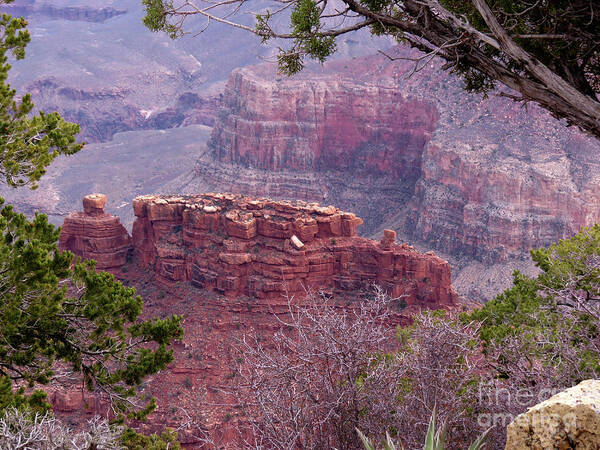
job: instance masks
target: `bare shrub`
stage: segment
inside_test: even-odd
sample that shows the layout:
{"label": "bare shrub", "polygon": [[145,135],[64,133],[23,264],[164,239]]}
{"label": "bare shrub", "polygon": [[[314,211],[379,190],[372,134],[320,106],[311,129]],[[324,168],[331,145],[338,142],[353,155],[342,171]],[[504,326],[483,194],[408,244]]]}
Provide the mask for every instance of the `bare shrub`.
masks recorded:
{"label": "bare shrub", "polygon": [[404,344],[396,356],[393,367],[394,377],[403,387],[403,392],[396,406],[396,430],[401,441],[409,448],[421,448],[434,410],[438,411],[439,421],[447,425],[447,448],[465,448],[483,432],[477,423],[477,415],[480,411],[477,399],[477,386],[485,371],[485,363],[479,350],[477,335],[477,323],[463,324],[452,318],[432,311],[415,315],[413,326],[401,332]]}
{"label": "bare shrub", "polygon": [[447,426],[447,449],[463,449],[489,428],[487,449],[504,449],[506,426],[519,414],[556,393],[598,373],[600,348],[598,309],[599,286],[596,280],[600,265],[590,259],[585,269],[554,285],[542,285],[538,290],[542,302],[514,323],[509,321],[501,338],[483,341],[481,337],[482,323],[477,321],[466,323],[441,312],[426,312],[415,315],[413,326],[394,332],[391,302],[380,289],[370,299],[342,307],[328,298],[311,295],[302,304],[289,302],[288,319],[278,318],[281,326],[272,338],[252,333],[243,338],[239,349],[241,360],[236,395],[240,406],[248,421],[249,432],[244,435],[247,447],[284,449],[307,448],[360,448],[357,428],[378,443],[384,443],[386,431],[407,448],[421,448],[434,408],[439,412],[439,421]]}
{"label": "bare shrub", "polygon": [[239,348],[243,361],[239,369],[238,399],[246,414],[251,418],[248,447],[288,449],[295,448],[360,448],[355,427],[378,436],[393,423],[393,400],[398,393],[396,384],[390,378],[393,372],[387,369],[388,361],[382,351],[395,343],[394,328],[390,326],[390,301],[381,290],[376,290],[370,301],[362,301],[349,308],[338,308],[330,298],[309,294],[301,306],[290,299],[287,319],[279,319],[281,327],[266,343],[255,333],[245,336]]}
{"label": "bare shrub", "polygon": [[58,419],[49,414],[37,414],[31,415],[16,409],[12,408],[3,412],[0,416],[0,449],[6,449],[17,450],[21,449],[36,450],[119,450],[124,448],[120,443],[122,428],[116,427],[111,428],[106,420],[96,417],[88,421],[86,430],[75,433]]}
{"label": "bare shrub", "polygon": [[249,422],[250,432],[245,435],[248,448],[304,449],[327,448],[362,448],[355,430],[359,429],[377,442],[383,440],[387,430],[409,447],[421,446],[435,405],[451,431],[449,436],[450,448],[457,448],[481,433],[471,408],[474,402],[478,372],[482,370],[481,358],[476,343],[477,329],[438,314],[423,313],[416,316],[414,326],[396,336],[390,299],[379,289],[369,300],[359,302],[348,308],[339,308],[332,300],[312,295],[302,305],[289,303],[289,319],[279,319],[281,326],[271,339],[265,339],[253,333],[244,337],[240,350],[243,361],[240,366],[236,396]]}

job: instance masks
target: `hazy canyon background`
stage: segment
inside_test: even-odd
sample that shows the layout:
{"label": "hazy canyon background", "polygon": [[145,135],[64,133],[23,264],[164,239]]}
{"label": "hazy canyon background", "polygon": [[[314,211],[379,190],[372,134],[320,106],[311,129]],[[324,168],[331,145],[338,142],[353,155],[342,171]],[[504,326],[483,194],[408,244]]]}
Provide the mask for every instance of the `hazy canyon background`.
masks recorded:
{"label": "hazy canyon background", "polygon": [[[143,12],[139,0],[103,1],[19,0],[4,10],[28,18],[32,40],[25,60],[14,63],[10,82],[21,92],[31,92],[37,108],[57,111],[82,125],[82,139],[89,143],[78,155],[56,160],[36,191],[3,189],[2,196],[26,213],[44,212],[59,226],[68,213],[79,209],[82,195],[99,191],[108,195],[107,211],[118,215],[129,230],[134,219],[130,201],[139,194],[176,194],[225,191],[277,198],[309,200],[355,212],[366,221],[358,230],[361,235],[378,238],[384,228],[394,228],[402,239],[422,250],[433,250],[452,263],[453,282],[459,293],[475,300],[485,301],[508,284],[513,268],[532,271],[528,250],[574,234],[581,226],[600,221],[600,144],[573,129],[567,129],[535,105],[522,106],[495,94],[486,99],[465,93],[458,78],[442,71],[435,59],[413,75],[413,62],[406,60],[391,61],[376,51],[381,48],[394,55],[411,56],[415,53],[360,33],[340,40],[336,60],[322,66],[314,65],[292,79],[280,76],[271,62],[273,50],[246,32],[212,25],[204,33],[176,41],[148,31],[141,23]],[[268,6],[268,2],[254,2],[255,12]],[[250,15],[242,13],[243,20],[252,23]]]}

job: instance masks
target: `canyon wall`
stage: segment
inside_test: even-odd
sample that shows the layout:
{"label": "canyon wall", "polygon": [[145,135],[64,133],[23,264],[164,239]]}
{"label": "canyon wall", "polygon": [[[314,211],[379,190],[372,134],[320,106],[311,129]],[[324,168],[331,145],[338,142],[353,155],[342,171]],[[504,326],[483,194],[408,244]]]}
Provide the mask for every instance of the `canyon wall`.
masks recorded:
{"label": "canyon wall", "polygon": [[[207,154],[201,155],[195,172],[203,186],[224,186],[237,192],[236,187],[258,195],[326,201],[357,212],[365,221],[365,234],[378,234],[384,227],[396,229],[402,237],[459,259],[469,259],[489,264],[527,257],[528,250],[574,234],[579,228],[600,220],[600,143],[553,119],[547,112],[532,104],[522,105],[492,93],[488,98],[464,92],[461,81],[442,70],[440,61],[433,60],[416,72],[412,60],[391,60],[381,55],[329,63],[322,67],[313,67],[290,79],[280,78],[273,66],[263,65],[234,71],[224,92],[223,108],[215,125]],[[399,47],[390,55],[402,58],[419,56],[413,51]]]}
{"label": "canyon wall", "polygon": [[[174,342],[174,360],[168,369],[146,379],[140,391],[157,398],[158,409],[138,428],[146,432],[157,432],[168,426],[179,430],[179,440],[189,448],[196,448],[209,438],[219,445],[233,445],[240,440],[236,422],[246,420],[231,404],[230,390],[234,380],[240,342],[245,336],[257,336],[265,343],[278,328],[289,313],[288,296],[301,303],[310,288],[332,295],[337,307],[350,309],[372,293],[373,283],[377,284],[399,299],[392,303],[392,325],[410,323],[411,314],[424,308],[460,308],[455,290],[451,285],[449,263],[431,253],[421,254],[405,243],[396,243],[396,233],[388,229],[377,242],[356,235],[361,219],[338,208],[299,201],[291,202],[256,199],[230,193],[174,196],[139,196],[132,202],[135,215],[132,240],[125,242],[134,248],[131,259],[123,256],[117,268],[110,262],[111,270],[125,285],[135,287],[144,300],[144,317],[163,317],[173,314],[181,315],[185,332],[183,342]],[[100,193],[84,197],[84,211],[69,215],[61,231],[60,246],[82,256],[121,255],[122,241],[114,237],[123,235],[117,218],[104,213],[106,197]],[[103,405],[76,385],[51,390],[50,396],[57,416],[81,419],[102,411]]]}
{"label": "canyon wall", "polygon": [[344,293],[367,289],[377,283],[392,296],[402,298],[404,305],[451,306],[456,304],[457,296],[451,285],[449,264],[432,254],[420,254],[406,244],[395,244],[395,232],[388,231],[385,241],[378,242],[356,236],[356,227],[363,222],[353,214],[312,203],[259,200],[228,194],[206,194],[195,196],[139,196],[133,201],[136,218],[133,227],[133,243],[137,259],[142,264],[153,269],[159,281],[169,284],[187,280],[197,287],[216,291],[229,297],[276,298],[303,294],[309,289]]}
{"label": "canyon wall", "polygon": [[[102,161],[103,170],[90,170],[67,161],[54,163],[70,169],[59,181],[72,192],[70,198],[56,192],[58,181],[50,180],[34,194],[40,196],[48,185],[50,189],[38,205],[47,205],[61,198],[59,214],[72,209],[72,205],[86,191],[111,190],[112,212],[118,212],[128,228],[133,216],[124,217],[131,199],[143,192],[231,192],[254,196],[333,204],[364,219],[361,235],[378,237],[384,229],[394,229],[401,238],[423,251],[433,249],[453,264],[454,284],[463,296],[486,301],[509,284],[513,269],[532,271],[527,251],[574,234],[580,227],[600,220],[600,144],[570,128],[566,128],[534,104],[521,105],[491,93],[487,99],[465,93],[459,81],[441,70],[436,60],[412,75],[413,62],[400,60],[392,62],[382,55],[330,63],[290,78],[279,78],[274,67],[265,65],[234,71],[223,95],[212,102],[190,92],[174,96],[176,107],[151,113],[147,118],[166,124],[210,120],[210,114],[222,104],[207,146],[206,131],[186,127],[169,134],[168,142],[156,140],[134,145],[132,136],[110,147],[115,163],[105,164],[106,149],[98,149],[95,161]],[[58,83],[39,92],[72,96],[72,103],[101,104],[103,95],[127,95],[116,88],[92,91],[64,90]],[[162,146],[160,164],[151,163],[145,146]],[[115,178],[132,193],[128,198],[107,183]],[[92,146],[73,159],[93,162]],[[140,113],[133,109],[131,118],[124,113],[122,123],[135,122]],[[160,175],[167,168],[180,177],[171,181]],[[414,57],[412,51],[397,49],[395,56]],[[184,159],[197,156],[197,164],[187,166]]]}
{"label": "canyon wall", "polygon": [[369,175],[388,176],[395,180],[415,179],[419,177],[424,146],[429,140],[438,118],[434,105],[430,102],[404,98],[401,92],[389,87],[357,83],[334,76],[269,83],[248,69],[241,69],[232,73],[224,93],[224,107],[227,112],[215,125],[210,143],[219,161],[274,171],[285,169],[295,171],[336,171],[351,172],[359,176]]}
{"label": "canyon wall", "polygon": [[223,107],[216,122],[208,145],[210,154],[201,157],[196,169],[198,179],[218,189],[261,196],[266,195],[278,198],[331,202],[355,211],[364,219],[366,232],[372,234],[387,212],[400,209],[409,199],[422,172],[422,155],[438,120],[438,114],[433,103],[427,100],[407,98],[394,87],[349,80],[339,75],[318,75],[287,80],[264,78],[273,74],[261,72],[261,66],[233,71],[223,95]]}
{"label": "canyon wall", "polygon": [[[432,143],[427,150],[428,164],[424,166],[423,175],[417,184],[405,225],[412,235],[431,244],[433,248],[442,249],[448,253],[465,255],[486,262],[502,261],[528,254],[530,249],[548,245],[560,239],[574,235],[583,226],[589,226],[600,221],[600,181],[597,161],[590,162],[584,169],[590,176],[578,181],[573,153],[551,151],[526,155],[526,161],[511,154],[502,159],[495,156],[504,151],[502,144],[482,142],[475,148],[470,146]],[[593,154],[600,156],[596,150]]]}

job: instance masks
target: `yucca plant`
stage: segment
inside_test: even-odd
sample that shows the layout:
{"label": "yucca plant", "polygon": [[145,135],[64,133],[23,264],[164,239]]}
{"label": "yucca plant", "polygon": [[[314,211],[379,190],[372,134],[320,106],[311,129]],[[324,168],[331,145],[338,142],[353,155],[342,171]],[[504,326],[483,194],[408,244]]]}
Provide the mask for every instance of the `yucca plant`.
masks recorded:
{"label": "yucca plant", "polygon": [[[376,450],[374,445],[371,440],[360,431],[361,430],[356,429],[357,432],[366,450]],[[386,440],[383,446],[383,450],[397,450],[396,444],[393,441],[390,435],[386,431]],[[400,450],[403,450],[403,447],[400,443]]]}
{"label": "yucca plant", "polygon": [[[445,450],[446,426],[445,421],[439,429],[437,426],[437,412],[435,406],[430,419],[424,446],[424,450]],[[395,443],[387,431],[386,434],[386,439],[383,445],[383,450],[404,450],[404,449],[401,443]],[[485,440],[489,430],[487,430],[482,434],[469,446],[468,450],[479,450],[483,449]],[[375,446],[372,441],[359,430],[356,430],[364,446],[365,450],[376,450]]]}
{"label": "yucca plant", "polygon": [[447,427],[445,420],[441,427],[437,428],[437,411],[435,406],[433,412],[431,416],[428,428],[425,441],[424,450],[445,450],[446,427]]}

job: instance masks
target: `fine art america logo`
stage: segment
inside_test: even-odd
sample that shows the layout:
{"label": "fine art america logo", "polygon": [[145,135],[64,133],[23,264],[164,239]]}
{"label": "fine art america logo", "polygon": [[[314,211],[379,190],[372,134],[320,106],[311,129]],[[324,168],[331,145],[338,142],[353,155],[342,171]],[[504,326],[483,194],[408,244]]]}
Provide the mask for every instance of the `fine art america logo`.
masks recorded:
{"label": "fine art america logo", "polygon": [[[517,416],[529,408],[548,399],[565,389],[559,388],[544,388],[540,389],[530,388],[523,388],[515,390],[499,387],[492,383],[479,385],[478,394],[480,404],[489,406],[490,412],[481,413],[477,415],[478,425],[485,429],[498,426],[504,428],[514,421],[516,426],[528,426],[534,429],[545,428],[559,424],[568,429],[576,428],[576,415],[572,412],[562,414],[558,413],[552,414],[532,414],[525,416]],[[514,410],[519,412],[507,411],[508,404]]]}

